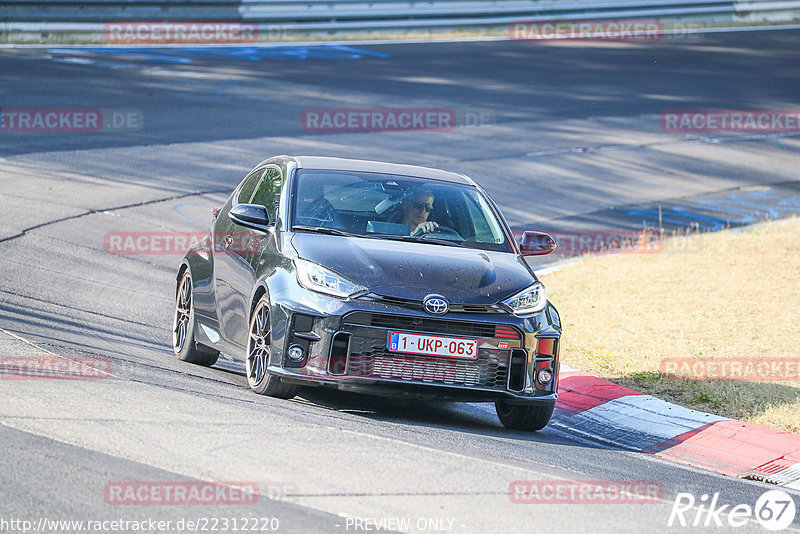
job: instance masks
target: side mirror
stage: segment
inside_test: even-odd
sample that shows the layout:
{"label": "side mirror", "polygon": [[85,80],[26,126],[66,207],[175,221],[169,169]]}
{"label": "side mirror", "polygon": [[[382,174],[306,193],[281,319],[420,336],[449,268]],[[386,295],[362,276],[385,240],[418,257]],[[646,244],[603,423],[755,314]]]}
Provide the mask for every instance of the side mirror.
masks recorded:
{"label": "side mirror", "polygon": [[523,256],[533,256],[546,255],[551,253],[555,250],[557,245],[555,239],[547,233],[532,231],[524,231],[520,245],[520,250]]}
{"label": "side mirror", "polygon": [[249,204],[238,204],[230,209],[229,216],[233,222],[242,226],[253,228],[261,230],[265,230],[270,224],[268,212],[263,205]]}

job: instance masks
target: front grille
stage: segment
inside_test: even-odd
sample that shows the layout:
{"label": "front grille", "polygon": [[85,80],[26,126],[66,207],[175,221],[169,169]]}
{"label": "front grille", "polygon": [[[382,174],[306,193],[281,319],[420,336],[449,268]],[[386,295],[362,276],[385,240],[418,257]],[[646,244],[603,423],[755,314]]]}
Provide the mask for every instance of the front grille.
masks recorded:
{"label": "front grille", "polygon": [[423,306],[422,302],[410,299],[405,299],[393,297],[388,297],[384,296],[379,300],[385,303],[402,307],[406,307],[411,309],[415,309],[422,310]]}
{"label": "front grille", "polygon": [[[481,350],[476,360],[467,360],[451,358],[439,358],[392,353],[386,350],[383,343],[368,343],[375,340],[354,337],[348,365],[347,375],[392,380],[427,382],[441,384],[480,387],[494,389],[506,389],[508,375],[507,354],[491,354],[498,351]],[[356,348],[363,343],[360,351]]]}
{"label": "front grille", "polygon": [[447,334],[476,337],[491,338],[495,336],[495,324],[428,318],[402,316],[376,313],[371,315],[370,325],[372,326],[390,329],[402,329],[420,332],[439,334]]}
{"label": "front grille", "polygon": [[[379,295],[375,293],[369,293],[358,298],[362,300],[367,300],[375,302],[380,302],[388,305],[401,307],[420,311],[424,311],[423,302],[418,300]],[[503,311],[496,305],[469,304],[449,303],[449,311],[459,313],[502,313]]]}
{"label": "front grille", "polygon": [[[480,325],[482,330],[467,327],[480,323],[455,322],[443,320],[423,319],[423,326],[409,321],[419,321],[414,318],[380,314],[366,314],[358,313],[348,317],[344,329],[351,332],[346,375],[387,380],[423,382],[427,383],[506,390],[508,381],[509,350],[481,347],[475,360],[396,353],[387,349],[388,330],[395,328],[443,334],[464,334],[476,337],[492,337],[494,333],[494,324]],[[450,325],[450,329],[442,328],[442,323],[456,323],[460,330]]]}
{"label": "front grille", "polygon": [[454,312],[475,313],[498,313],[499,311],[497,306],[478,305],[468,304],[464,304],[460,305],[456,304],[450,306],[450,311]]}

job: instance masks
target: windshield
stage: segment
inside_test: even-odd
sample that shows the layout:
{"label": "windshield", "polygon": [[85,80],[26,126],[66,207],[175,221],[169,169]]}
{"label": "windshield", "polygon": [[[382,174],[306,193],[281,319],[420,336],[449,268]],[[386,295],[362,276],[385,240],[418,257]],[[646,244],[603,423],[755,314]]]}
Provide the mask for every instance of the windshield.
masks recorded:
{"label": "windshield", "polygon": [[513,252],[500,223],[488,202],[476,187],[412,177],[360,172],[319,170],[299,170],[296,176],[292,224],[294,230],[314,231],[346,234],[391,240],[414,240],[443,245],[458,246],[506,252]]}

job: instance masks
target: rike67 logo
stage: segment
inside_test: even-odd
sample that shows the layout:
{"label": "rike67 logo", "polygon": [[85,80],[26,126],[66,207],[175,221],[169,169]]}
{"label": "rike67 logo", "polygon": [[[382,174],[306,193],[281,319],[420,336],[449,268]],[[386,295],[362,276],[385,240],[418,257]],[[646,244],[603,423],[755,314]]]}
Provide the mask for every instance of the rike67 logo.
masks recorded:
{"label": "rike67 logo", "polygon": [[674,502],[668,521],[668,526],[691,527],[722,527],[727,529],[745,526],[755,520],[769,531],[778,531],[787,528],[794,520],[796,513],[796,506],[793,498],[788,494],[780,490],[770,490],[761,495],[753,506],[746,504],[731,505],[719,503],[719,493],[715,493],[711,496],[704,494],[698,499],[690,493],[679,493]]}

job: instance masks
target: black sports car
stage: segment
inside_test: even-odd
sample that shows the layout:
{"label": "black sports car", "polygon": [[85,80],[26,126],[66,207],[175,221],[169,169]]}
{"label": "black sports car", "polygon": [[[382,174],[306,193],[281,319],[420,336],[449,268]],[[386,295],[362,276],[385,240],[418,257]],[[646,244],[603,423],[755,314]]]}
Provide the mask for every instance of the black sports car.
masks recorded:
{"label": "black sports car", "polygon": [[335,158],[276,156],[264,161],[246,176],[221,208],[215,210],[209,236],[188,251],[178,271],[173,339],[174,351],[181,360],[207,366],[215,364],[220,351],[244,359],[248,384],[257,393],[286,398],[294,396],[299,386],[330,386],[354,391],[469,401],[494,401],[500,421],[508,428],[538,430],[549,422],[557,396],[560,317],[523,256],[547,254],[556,247],[550,235],[526,231],[519,246],[495,204],[480,187],[464,175],[415,166]]}

